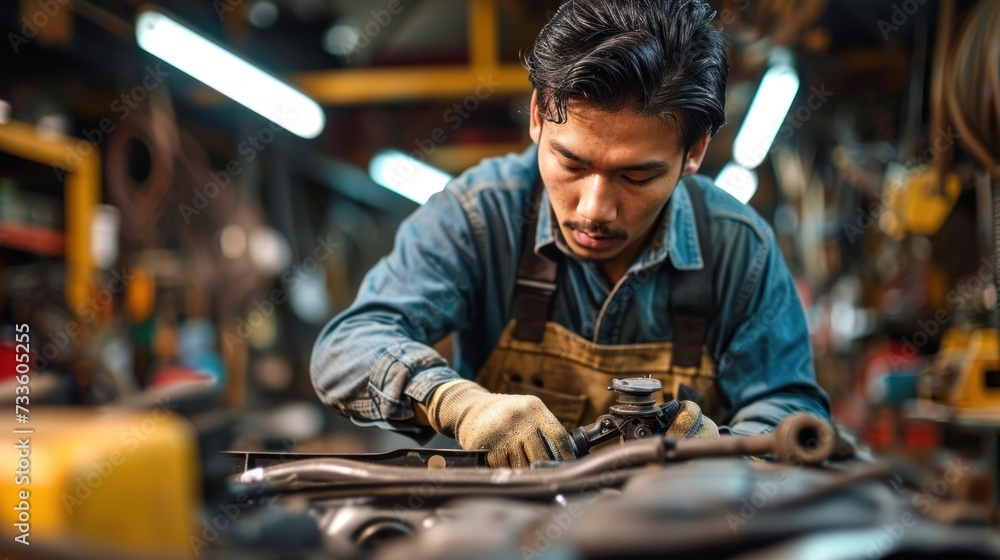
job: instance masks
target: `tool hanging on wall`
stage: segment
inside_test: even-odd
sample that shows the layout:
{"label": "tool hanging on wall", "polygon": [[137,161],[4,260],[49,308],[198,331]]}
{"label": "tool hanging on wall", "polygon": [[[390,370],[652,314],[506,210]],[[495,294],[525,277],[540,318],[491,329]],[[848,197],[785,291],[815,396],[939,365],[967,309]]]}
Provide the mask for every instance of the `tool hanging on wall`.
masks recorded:
{"label": "tool hanging on wall", "polygon": [[[945,89],[948,112],[958,132],[958,139],[990,174],[995,180],[1000,179],[1000,3],[993,1],[982,1],[970,10],[954,43],[950,45],[944,59],[942,85]],[[942,20],[954,11],[954,0],[946,0],[942,6]]]}
{"label": "tool hanging on wall", "polygon": [[[156,221],[162,213],[170,193],[175,170],[175,159],[178,155],[178,145],[177,130],[169,104],[165,102],[162,94],[152,91],[149,105],[150,115],[135,114],[120,124],[117,130],[108,138],[106,178],[110,198],[122,211],[126,228],[135,234],[147,244],[152,244]],[[132,158],[130,153],[135,143],[143,147],[149,156],[149,168],[145,179],[138,182],[131,177]]]}
{"label": "tool hanging on wall", "polygon": [[[941,113],[940,105],[944,103],[958,133],[956,138],[974,157],[991,177],[993,182],[993,216],[994,240],[993,253],[994,285],[1000,294],[1000,228],[1000,195],[997,191],[1000,180],[1000,3],[993,1],[981,1],[969,11],[956,38],[952,41],[950,23],[954,16],[955,6],[954,0],[944,0],[941,7],[940,47],[936,53],[940,60],[940,82],[944,100],[936,99],[934,111]],[[994,320],[994,326],[1000,328],[1000,315]]]}

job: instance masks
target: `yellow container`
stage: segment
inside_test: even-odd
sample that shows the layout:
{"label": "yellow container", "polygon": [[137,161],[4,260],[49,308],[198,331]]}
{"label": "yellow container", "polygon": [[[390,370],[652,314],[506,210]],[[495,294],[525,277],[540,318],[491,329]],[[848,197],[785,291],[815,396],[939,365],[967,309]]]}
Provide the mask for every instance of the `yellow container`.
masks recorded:
{"label": "yellow container", "polygon": [[170,404],[152,410],[99,412],[81,410],[31,407],[28,424],[12,424],[0,438],[0,463],[12,471],[0,478],[0,490],[5,506],[0,509],[0,530],[8,540],[14,536],[33,543],[56,545],[71,542],[138,555],[149,553],[183,557],[190,557],[190,539],[194,536],[198,519],[199,467],[194,430],[185,420],[169,412]]}

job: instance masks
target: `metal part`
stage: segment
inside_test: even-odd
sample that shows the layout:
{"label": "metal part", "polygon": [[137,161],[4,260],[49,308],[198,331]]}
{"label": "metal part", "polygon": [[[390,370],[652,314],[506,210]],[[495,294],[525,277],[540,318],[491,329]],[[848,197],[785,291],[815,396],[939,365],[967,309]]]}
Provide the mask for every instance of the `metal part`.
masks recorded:
{"label": "metal part", "polygon": [[379,546],[389,541],[399,538],[414,535],[414,529],[408,525],[395,520],[376,520],[365,526],[356,538],[358,548],[364,550],[373,550]]}
{"label": "metal part", "polygon": [[815,416],[804,414],[794,414],[781,422],[772,433],[749,436],[729,436],[717,438],[694,438],[677,440],[672,450],[667,452],[668,458],[672,460],[740,455],[771,455],[778,461],[793,464],[819,464],[829,458],[834,452],[837,442],[836,435],[830,425]]}
{"label": "metal part", "polygon": [[343,459],[377,465],[390,465],[404,467],[443,468],[464,467],[487,468],[486,450],[466,450],[423,448],[413,449],[403,448],[380,453],[333,454],[315,453],[269,452],[225,452],[221,454],[230,460],[230,473],[239,474],[253,470],[302,460],[319,459]]}
{"label": "metal part", "polygon": [[773,433],[754,436],[730,436],[721,438],[677,439],[666,437],[649,437],[626,442],[621,446],[562,466],[544,469],[483,469],[467,468],[423,469],[384,465],[373,465],[340,458],[311,459],[269,466],[253,474],[254,479],[279,489],[290,490],[302,489],[325,490],[345,488],[357,493],[364,488],[406,487],[427,484],[439,489],[454,487],[482,487],[491,489],[496,493],[525,487],[544,490],[545,495],[554,495],[568,488],[578,488],[584,479],[599,477],[603,480],[625,480],[630,471],[651,464],[660,464],[697,458],[772,454],[776,460],[796,464],[817,464],[827,459],[833,451],[836,439],[831,427],[817,417],[797,413],[785,419]]}
{"label": "metal part", "polygon": [[662,391],[662,384],[658,379],[648,378],[626,378],[622,379],[614,379],[610,388],[618,394],[617,404],[610,408],[611,414],[629,417],[637,417],[654,416],[659,412],[659,408],[655,404],[655,394]]}
{"label": "metal part", "polygon": [[647,438],[658,433],[665,433],[672,424],[680,408],[680,403],[676,400],[660,405],[656,405],[656,395],[662,391],[662,384],[660,380],[652,378],[623,378],[614,380],[608,389],[617,393],[617,402],[609,408],[609,414],[600,416],[594,423],[576,428],[570,431],[570,439],[577,457],[585,457],[594,446],[620,436],[623,441]]}
{"label": "metal part", "polygon": [[[615,379],[609,388],[618,394],[617,403],[609,408],[609,414],[599,417],[594,423],[570,430],[570,439],[577,457],[585,457],[594,446],[618,436],[624,441],[638,440],[665,433],[675,420],[681,405],[676,399],[656,407],[654,395],[662,390],[661,381],[650,378]],[[678,440],[668,454],[674,453],[676,458],[687,458],[699,456],[752,455],[772,454],[786,462],[819,463],[831,456],[837,443],[836,435],[829,425],[816,417],[805,415],[793,415],[781,423],[772,434],[744,437],[725,437],[720,439]]]}
{"label": "metal part", "polygon": [[[896,557],[870,554],[871,545],[908,511],[915,521],[922,518],[914,505],[914,495],[884,481],[894,477],[884,464],[807,468],[735,457],[681,462],[662,468],[641,468],[630,471],[624,483],[613,485],[598,481],[576,493],[555,494],[550,501],[529,502],[501,494],[483,496],[473,491],[434,510],[441,522],[428,530],[418,530],[413,538],[397,541],[377,550],[374,558],[394,559],[403,556],[417,560],[444,557],[458,559],[538,557],[543,558],[662,558],[666,557],[733,558],[789,540],[833,534],[850,544],[851,554],[831,554],[829,558]],[[809,553],[800,552],[774,558],[811,558]],[[981,530],[962,536],[983,538],[989,534]],[[902,538],[924,528],[899,532]],[[943,553],[936,557],[965,557]],[[971,541],[952,541],[964,546]]]}

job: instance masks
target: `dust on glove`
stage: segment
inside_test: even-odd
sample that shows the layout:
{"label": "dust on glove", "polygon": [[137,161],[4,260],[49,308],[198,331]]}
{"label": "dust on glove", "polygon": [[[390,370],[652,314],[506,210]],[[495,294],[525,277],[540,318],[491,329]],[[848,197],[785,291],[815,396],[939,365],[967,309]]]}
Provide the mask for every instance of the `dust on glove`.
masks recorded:
{"label": "dust on glove", "polygon": [[666,436],[677,438],[690,438],[719,437],[718,427],[712,420],[703,414],[699,406],[693,401],[680,401],[680,408],[673,422],[666,432]]}
{"label": "dust on glove", "polygon": [[462,449],[484,449],[488,451],[487,460],[491,467],[527,467],[533,462],[543,460],[569,460],[575,458],[567,431],[537,396],[492,393],[476,383],[464,379],[445,383],[436,389],[426,405],[427,419],[437,432],[455,438]]}

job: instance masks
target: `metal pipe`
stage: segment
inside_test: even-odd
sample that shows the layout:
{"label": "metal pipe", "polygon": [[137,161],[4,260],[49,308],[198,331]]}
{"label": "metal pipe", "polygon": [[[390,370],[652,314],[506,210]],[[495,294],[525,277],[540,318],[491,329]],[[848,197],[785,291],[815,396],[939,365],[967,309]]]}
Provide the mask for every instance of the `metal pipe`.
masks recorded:
{"label": "metal pipe", "polygon": [[743,455],[773,455],[777,461],[789,463],[819,464],[831,455],[835,447],[836,437],[830,425],[815,416],[803,414],[795,414],[782,421],[772,433],[740,437],[736,436],[713,439],[685,439],[677,441],[675,448],[667,452],[669,459],[680,460],[692,458]]}
{"label": "metal pipe", "polygon": [[244,472],[240,482],[253,483],[262,482],[284,488],[316,487],[316,483],[331,485],[433,484],[439,486],[490,486],[511,487],[566,484],[582,478],[609,472],[613,473],[650,464],[658,464],[704,457],[771,454],[779,461],[796,463],[817,464],[828,458],[834,449],[835,439],[832,428],[823,421],[810,415],[798,414],[786,418],[771,434],[698,439],[649,438],[627,442],[615,449],[595,454],[564,466],[539,469],[415,469],[407,467],[367,464],[352,460],[331,458],[297,461]]}

